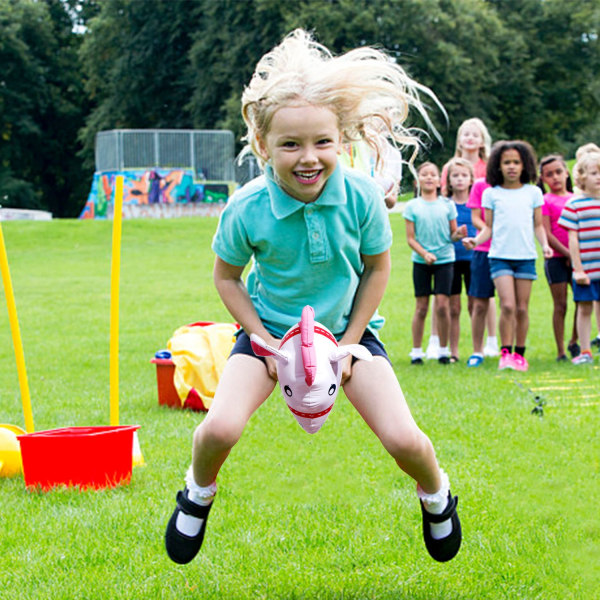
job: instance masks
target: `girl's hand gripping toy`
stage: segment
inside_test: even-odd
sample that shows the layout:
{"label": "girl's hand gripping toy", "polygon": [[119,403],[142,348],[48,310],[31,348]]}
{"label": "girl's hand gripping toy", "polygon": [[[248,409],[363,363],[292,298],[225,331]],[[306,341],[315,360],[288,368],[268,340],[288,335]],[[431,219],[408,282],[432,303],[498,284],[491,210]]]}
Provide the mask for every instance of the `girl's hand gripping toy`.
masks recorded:
{"label": "girl's hand gripping toy", "polygon": [[281,341],[279,349],[270,346],[258,335],[250,334],[253,351],[259,356],[271,356],[276,359],[279,384],[289,408],[303,429],[309,433],[316,433],[322,426],[332,408],[339,389],[342,371],[340,361],[350,354],[364,360],[372,360],[372,355],[365,347],[358,344],[339,346],[330,331],[323,325],[314,321],[314,309],[310,306],[305,306],[302,312],[300,323],[289,329]]}

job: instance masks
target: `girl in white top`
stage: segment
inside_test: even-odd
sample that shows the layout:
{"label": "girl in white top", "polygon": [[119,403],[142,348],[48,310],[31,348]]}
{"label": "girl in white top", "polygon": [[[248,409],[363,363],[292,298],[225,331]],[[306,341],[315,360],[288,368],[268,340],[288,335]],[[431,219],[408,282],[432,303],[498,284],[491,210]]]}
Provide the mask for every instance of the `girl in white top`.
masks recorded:
{"label": "girl in white top", "polygon": [[[542,218],[543,197],[540,189],[532,184],[537,177],[535,153],[527,141],[501,141],[494,145],[487,166],[486,180],[492,187],[485,190],[481,201],[485,212],[485,226],[475,238],[464,238],[464,246],[471,249],[493,237],[489,253],[490,271],[500,298],[500,316],[499,327],[502,346],[499,369],[509,368],[521,371],[528,370],[528,363],[524,357],[526,340],[529,324],[528,307],[532,283],[536,278],[535,263],[537,255],[534,236],[542,246],[545,259],[552,257],[552,250],[548,244]],[[513,354],[513,339],[515,343],[515,350]]]}

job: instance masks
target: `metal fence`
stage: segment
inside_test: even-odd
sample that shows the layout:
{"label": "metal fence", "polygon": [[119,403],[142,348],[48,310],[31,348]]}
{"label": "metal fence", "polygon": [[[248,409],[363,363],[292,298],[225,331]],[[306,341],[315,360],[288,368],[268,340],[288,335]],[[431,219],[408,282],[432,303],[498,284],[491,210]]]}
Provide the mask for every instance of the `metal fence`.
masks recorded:
{"label": "metal fence", "polygon": [[226,130],[164,130],[113,130],[99,132],[96,137],[95,156],[96,171],[121,171],[129,169],[162,168],[178,168],[193,169],[196,179],[214,181],[236,181],[235,156],[235,145],[233,132]]}

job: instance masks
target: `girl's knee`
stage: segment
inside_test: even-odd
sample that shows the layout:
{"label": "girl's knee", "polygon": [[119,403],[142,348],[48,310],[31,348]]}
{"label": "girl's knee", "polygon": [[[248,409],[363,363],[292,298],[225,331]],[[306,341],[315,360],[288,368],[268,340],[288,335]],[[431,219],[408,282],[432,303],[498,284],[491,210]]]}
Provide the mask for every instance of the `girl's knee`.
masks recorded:
{"label": "girl's knee", "polygon": [[409,430],[404,430],[390,431],[381,442],[392,457],[399,462],[403,462],[408,459],[414,459],[429,452],[433,448],[429,439],[416,425]]}
{"label": "girl's knee", "polygon": [[238,427],[235,423],[229,420],[221,419],[210,419],[207,417],[203,423],[195,429],[193,441],[194,448],[200,451],[203,448],[209,448],[212,450],[224,451],[232,448],[240,438],[243,430]]}

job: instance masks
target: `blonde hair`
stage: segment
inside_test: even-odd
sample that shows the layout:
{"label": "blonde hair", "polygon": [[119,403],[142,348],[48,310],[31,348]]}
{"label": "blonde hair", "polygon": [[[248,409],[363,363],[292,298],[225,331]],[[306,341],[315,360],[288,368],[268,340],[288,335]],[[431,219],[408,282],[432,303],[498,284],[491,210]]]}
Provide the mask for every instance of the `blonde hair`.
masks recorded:
{"label": "blonde hair", "polygon": [[576,152],[576,160],[578,161],[582,158],[584,154],[592,152],[600,152],[600,147],[593,143],[588,143],[579,147]]}
{"label": "blonde hair", "polygon": [[470,183],[469,187],[473,185],[474,179],[474,173],[472,165],[468,160],[461,157],[455,157],[450,159],[446,165],[447,169],[447,181],[446,185],[448,198],[453,195],[454,191],[452,187],[450,177],[453,169],[457,167],[467,168],[470,176]]}
{"label": "blonde hair", "polygon": [[386,137],[397,147],[410,146],[413,150],[409,163],[411,167],[420,145],[416,130],[404,127],[410,108],[416,109],[435,136],[440,138],[419,98],[419,93],[425,94],[445,113],[444,109],[431,90],[411,79],[404,70],[383,52],[369,47],[355,49],[336,57],[324,46],[315,41],[310,34],[301,29],[297,29],[283,39],[281,43],[261,58],[249,83],[242,94],[242,116],[247,127],[246,142],[242,155],[252,151],[264,168],[265,160],[259,150],[259,138],[264,139],[269,130],[274,113],[281,107],[308,104],[328,108],[336,115],[343,142],[365,141],[376,152],[378,167],[383,161]]}
{"label": "blonde hair", "polygon": [[462,132],[469,126],[474,126],[480,131],[482,138],[483,144],[479,149],[479,157],[486,162],[491,152],[491,137],[486,126],[481,119],[475,117],[463,121],[457,131],[456,140],[455,157],[462,157],[462,151],[459,140]]}
{"label": "blonde hair", "polygon": [[585,184],[587,179],[587,175],[590,168],[595,167],[600,168],[600,148],[599,151],[588,151],[581,154],[573,168],[573,174],[577,187],[584,191],[585,191]]}

